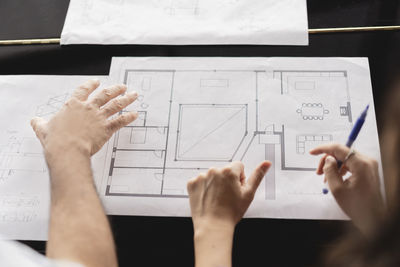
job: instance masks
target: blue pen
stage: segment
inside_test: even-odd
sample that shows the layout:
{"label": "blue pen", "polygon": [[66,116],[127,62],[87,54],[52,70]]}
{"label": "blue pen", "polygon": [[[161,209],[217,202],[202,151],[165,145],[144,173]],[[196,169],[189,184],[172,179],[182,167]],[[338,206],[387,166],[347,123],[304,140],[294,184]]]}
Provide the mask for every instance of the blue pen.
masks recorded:
{"label": "blue pen", "polygon": [[[367,105],[366,109],[365,109],[357,120],[351,132],[347,141],[346,146],[349,148],[351,148],[356,139],[359,134],[362,127],[364,123],[369,109],[369,105]],[[339,171],[343,164],[344,163],[338,160],[337,161]],[[323,191],[324,194],[326,194],[330,191],[326,188],[324,188]]]}

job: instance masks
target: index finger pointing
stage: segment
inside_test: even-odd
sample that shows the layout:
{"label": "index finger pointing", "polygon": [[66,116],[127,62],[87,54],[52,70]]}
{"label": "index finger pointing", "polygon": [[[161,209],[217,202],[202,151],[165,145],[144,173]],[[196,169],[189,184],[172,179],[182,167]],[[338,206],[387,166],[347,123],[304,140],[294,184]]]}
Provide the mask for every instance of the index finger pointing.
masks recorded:
{"label": "index finger pointing", "polygon": [[266,174],[271,165],[271,162],[267,161],[265,161],[260,164],[257,167],[253,172],[248,181],[249,189],[254,195],[259,185]]}

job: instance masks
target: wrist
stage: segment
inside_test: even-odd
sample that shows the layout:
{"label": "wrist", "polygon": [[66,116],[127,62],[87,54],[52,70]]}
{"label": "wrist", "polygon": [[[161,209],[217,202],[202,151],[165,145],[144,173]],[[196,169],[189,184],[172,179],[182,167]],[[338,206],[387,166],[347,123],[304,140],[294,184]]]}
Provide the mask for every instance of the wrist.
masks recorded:
{"label": "wrist", "polygon": [[50,171],[60,169],[65,171],[78,165],[82,167],[82,164],[90,166],[90,154],[86,151],[76,146],[50,146],[45,148],[44,153],[47,164]]}
{"label": "wrist", "polygon": [[62,142],[49,142],[43,145],[43,146],[46,159],[49,165],[55,162],[59,161],[63,159],[69,159],[73,157],[83,158],[87,158],[90,159],[90,154],[89,150],[85,148],[85,146],[77,144],[78,143]]}
{"label": "wrist", "polygon": [[194,235],[195,261],[195,266],[231,266],[232,249],[233,239],[235,224],[226,221],[216,220],[207,220],[207,222],[202,222],[200,225],[198,221],[195,222]]}
{"label": "wrist", "polygon": [[205,236],[205,235],[218,233],[220,234],[233,235],[235,227],[235,223],[228,220],[224,220],[207,218],[200,221],[194,222],[194,235],[195,239],[201,238]]}
{"label": "wrist", "polygon": [[85,184],[90,184],[92,187],[93,179],[90,156],[82,150],[74,146],[69,147],[61,149],[62,148],[45,150],[45,156],[49,171],[50,176],[52,196],[59,188],[65,193],[72,188],[76,188],[76,181],[80,184],[80,189],[86,188]]}

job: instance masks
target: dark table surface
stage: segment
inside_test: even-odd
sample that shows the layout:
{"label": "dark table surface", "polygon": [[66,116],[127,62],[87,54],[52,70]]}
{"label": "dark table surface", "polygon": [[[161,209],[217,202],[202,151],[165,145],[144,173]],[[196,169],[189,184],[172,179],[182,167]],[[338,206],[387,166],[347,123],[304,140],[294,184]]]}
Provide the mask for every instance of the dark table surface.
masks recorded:
{"label": "dark table surface", "polygon": [[[400,31],[392,32],[345,33],[310,35],[310,46],[304,47],[278,46],[149,46],[142,45],[120,46],[97,46],[91,45],[62,47],[58,45],[8,46],[0,47],[0,74],[54,74],[103,75],[108,74],[112,56],[135,56],[216,57],[270,57],[274,56],[313,57],[369,57],[379,131],[382,130],[385,101],[390,87],[400,72]],[[328,221],[258,219],[245,219],[237,225],[233,253],[234,266],[318,266],[322,252],[336,247],[334,241],[351,226],[349,222]],[[169,218],[122,216],[110,216],[121,266],[193,266],[194,261],[192,236],[193,232],[190,218]],[[69,0],[0,0],[0,40],[59,37],[63,26]],[[309,28],[388,25],[400,25],[400,0],[334,0],[328,1],[308,0]],[[26,244],[43,253],[45,246],[44,242],[25,241]]]}

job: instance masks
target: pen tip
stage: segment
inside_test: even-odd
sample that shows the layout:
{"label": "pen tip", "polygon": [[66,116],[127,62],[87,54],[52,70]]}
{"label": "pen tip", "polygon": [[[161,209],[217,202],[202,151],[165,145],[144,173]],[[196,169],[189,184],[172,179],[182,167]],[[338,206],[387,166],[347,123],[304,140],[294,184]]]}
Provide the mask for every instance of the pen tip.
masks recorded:
{"label": "pen tip", "polygon": [[368,104],[366,108],[363,113],[364,114],[366,115],[369,110],[370,105]]}

